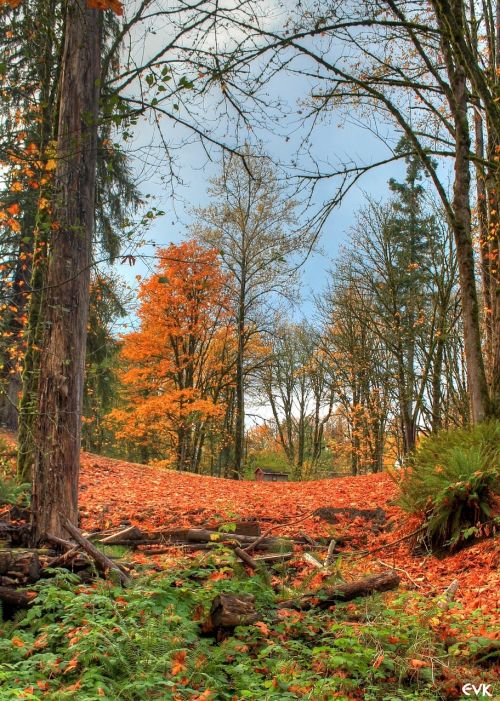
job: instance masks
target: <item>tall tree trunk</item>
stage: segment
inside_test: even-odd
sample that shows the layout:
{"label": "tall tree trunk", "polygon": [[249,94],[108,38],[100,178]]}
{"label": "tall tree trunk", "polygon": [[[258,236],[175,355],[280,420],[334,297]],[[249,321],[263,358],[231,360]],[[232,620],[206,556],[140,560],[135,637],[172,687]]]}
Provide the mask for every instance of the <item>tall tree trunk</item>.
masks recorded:
{"label": "tall tree trunk", "polygon": [[470,190],[470,176],[469,153],[471,148],[467,110],[467,95],[466,76],[458,66],[452,73],[452,84],[454,103],[454,113],[456,132],[455,176],[453,198],[455,221],[454,228],[460,283],[463,317],[465,351],[467,360],[467,371],[468,387],[470,395],[472,420],[476,423],[485,419],[488,414],[488,391],[482,349],[472,241],[471,229]]}
{"label": "tall tree trunk", "polygon": [[[441,334],[435,346],[436,347],[432,372],[431,389],[431,397],[432,401],[431,408],[431,430],[434,434],[442,428],[442,392],[441,387],[444,357],[445,339]],[[443,329],[443,324],[439,324],[439,328]]]}
{"label": "tall tree trunk", "polygon": [[296,472],[297,480],[301,478],[305,460],[306,438],[306,415],[305,417],[306,408],[303,398],[300,403],[299,411],[300,411],[297,427],[297,455]]}
{"label": "tall tree trunk", "polygon": [[439,27],[442,33],[442,41],[441,45],[451,88],[450,106],[455,126],[455,173],[453,193],[453,219],[451,223],[455,240],[460,285],[468,390],[470,398],[471,418],[474,423],[484,420],[490,412],[489,394],[482,350],[482,344],[474,265],[474,258],[471,229],[470,190],[471,182],[469,156],[471,148],[471,142],[468,117],[468,93],[464,59],[459,45],[465,35],[464,20],[464,9],[462,0],[452,0],[448,9],[442,2],[433,2]]}
{"label": "tall tree trunk", "polygon": [[[490,211],[490,245],[492,256],[490,266],[492,289],[491,295],[492,317],[492,362],[490,396],[491,400],[491,414],[500,419],[500,209],[500,124],[498,120],[493,124],[489,124],[489,144],[488,148],[489,162],[494,165],[491,169],[491,180],[494,184],[491,192]],[[494,81],[494,97],[497,105],[500,101],[500,0],[496,2],[496,22],[495,55],[493,62],[492,81]]]}
{"label": "tall tree trunk", "polygon": [[238,342],[236,361],[235,413],[234,463],[232,475],[235,479],[240,479],[242,474],[244,455],[245,427],[244,367],[245,343],[245,300],[244,295],[245,283],[243,280],[240,298],[237,326]]}
{"label": "tall tree trunk", "polygon": [[[38,408],[37,391],[41,341],[41,315],[46,279],[46,261],[48,234],[51,224],[48,210],[37,207],[41,198],[50,200],[52,182],[44,185],[41,181],[37,201],[33,203],[33,210],[27,210],[23,224],[23,236],[30,237],[33,253],[31,261],[30,281],[28,286],[30,293],[24,339],[26,345],[21,376],[22,392],[18,407],[18,448],[17,473],[22,482],[31,482],[34,459],[34,429]],[[56,19],[57,0],[50,0],[49,4],[41,3],[37,5],[37,11],[32,17],[32,25],[30,31],[33,41],[32,49],[38,60],[39,104],[41,118],[34,130],[33,141],[38,147],[42,162],[48,160],[47,145],[57,136],[57,77],[60,73],[62,56],[58,45],[54,46],[55,39],[53,29]]]}
{"label": "tall tree trunk", "polygon": [[[488,204],[484,168],[478,165],[476,169],[476,188],[478,221],[479,227],[482,292],[484,315],[486,368],[489,379],[491,379],[492,368],[493,328],[493,306],[492,295],[494,281],[491,274],[492,260],[492,242],[490,238],[488,215]],[[475,152],[479,159],[485,159],[483,119],[477,108],[474,113],[475,141]]]}
{"label": "tall tree trunk", "polygon": [[38,542],[47,532],[60,537],[66,534],[61,522],[66,518],[76,524],[78,520],[78,488],[82,406],[89,297],[90,268],[94,222],[97,129],[98,123],[100,60],[102,42],[101,17],[99,11],[90,9],[84,0],[68,0],[67,8],[65,41],[61,74],[56,174],[53,207],[54,222],[47,262],[47,288],[43,311],[43,333],[38,391],[38,414],[36,419],[32,506],[33,541]]}

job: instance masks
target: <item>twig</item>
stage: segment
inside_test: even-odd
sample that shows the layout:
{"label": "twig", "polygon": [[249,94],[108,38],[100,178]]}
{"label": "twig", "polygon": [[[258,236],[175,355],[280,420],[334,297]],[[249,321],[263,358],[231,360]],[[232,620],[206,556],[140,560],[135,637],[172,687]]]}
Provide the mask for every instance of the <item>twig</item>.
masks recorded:
{"label": "twig", "polygon": [[380,560],[377,560],[378,563],[386,567],[391,568],[395,570],[403,573],[407,578],[407,579],[413,583],[415,587],[420,588],[421,588],[421,585],[420,585],[409,575],[407,571],[402,568],[391,565]]}
{"label": "twig", "polygon": [[425,525],[420,527],[414,531],[393,542],[382,545],[370,550],[358,551],[351,551],[342,553],[344,556],[349,555],[355,556],[359,556],[363,557],[367,555],[370,555],[383,549],[389,548],[411,538],[424,530],[428,527]]}
{"label": "twig", "polygon": [[80,551],[80,545],[75,545],[71,550],[67,550],[62,554],[54,558],[47,562],[43,569],[50,567],[57,567],[64,564]]}
{"label": "twig", "polygon": [[272,526],[264,533],[244,549],[246,552],[250,551],[254,548],[269,536],[272,532],[278,528],[290,527],[310,518],[314,515],[314,511],[307,514],[287,524],[276,524]]}
{"label": "twig", "polygon": [[306,543],[310,545],[312,547],[319,547],[321,543],[319,543],[312,538],[306,533],[302,531],[300,531],[298,535],[299,535],[299,537],[306,541]]}

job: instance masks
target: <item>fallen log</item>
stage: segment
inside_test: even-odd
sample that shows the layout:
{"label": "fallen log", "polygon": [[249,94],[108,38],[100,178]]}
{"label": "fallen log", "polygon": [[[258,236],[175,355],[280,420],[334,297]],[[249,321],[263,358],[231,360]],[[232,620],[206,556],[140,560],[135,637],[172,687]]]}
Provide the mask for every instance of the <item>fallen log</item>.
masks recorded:
{"label": "fallen log", "polygon": [[111,534],[102,539],[99,540],[100,543],[108,545],[115,545],[120,544],[120,541],[127,541],[135,542],[147,538],[147,535],[135,526],[130,526],[122,530]]}
{"label": "fallen log", "polygon": [[243,550],[237,546],[233,548],[233,551],[242,562],[248,566],[253,570],[257,569],[258,564],[254,559]]}
{"label": "fallen log", "polygon": [[110,570],[116,572],[119,580],[124,585],[129,579],[128,575],[115,563],[100,551],[91,543],[81,535],[79,531],[67,518],[63,517],[62,523],[64,527],[68,532],[81,547],[84,550],[92,557],[100,568],[104,571]]}
{"label": "fallen log", "polygon": [[33,592],[22,589],[16,589],[8,587],[0,586],[0,601],[5,605],[14,609],[26,608],[33,599],[36,598],[36,592]]}
{"label": "fallen log", "polygon": [[260,619],[260,616],[255,609],[255,596],[248,594],[242,594],[238,595],[221,593],[213,600],[208,618],[202,625],[202,631],[205,633],[214,633],[218,640],[234,630],[236,626],[250,625]]}
{"label": "fallen log", "polygon": [[49,543],[66,552],[74,548],[75,544],[67,540],[60,538],[49,533],[44,535],[44,540]]}
{"label": "fallen log", "polygon": [[101,540],[97,540],[98,543],[104,545],[111,545],[123,546],[127,547],[134,548],[141,546],[154,545],[167,545],[167,542],[160,538],[144,538],[140,540],[122,539],[116,538],[112,543],[109,542],[105,542]]}
{"label": "fallen log", "polygon": [[293,552],[285,552],[281,553],[272,553],[260,555],[253,558],[256,563],[270,564],[284,562],[291,560],[294,556]]}
{"label": "fallen log", "polygon": [[271,543],[278,543],[278,539],[273,539],[236,534],[237,533],[227,533],[205,529],[188,529],[186,533],[186,540],[189,542],[220,542],[235,541],[242,543],[255,545],[257,541],[268,545]]}
{"label": "fallen log", "polygon": [[307,610],[314,607],[322,608],[326,608],[338,602],[345,602],[356,598],[370,595],[376,592],[381,592],[391,590],[397,587],[400,582],[400,577],[395,571],[391,570],[366,577],[362,579],[351,582],[347,582],[336,584],[335,586],[322,589],[317,592],[305,595],[297,599],[283,601],[278,604],[279,609],[290,609]]}
{"label": "fallen log", "polygon": [[116,537],[112,542],[106,539],[96,541],[104,545],[109,544],[132,547],[160,545],[173,547],[185,545],[215,545],[223,543],[232,543],[236,542],[245,546],[249,544],[262,550],[266,550],[284,543],[288,545],[289,542],[274,538],[270,538],[262,539],[230,533],[224,533],[202,529],[187,529],[183,531],[175,531],[167,534],[162,533],[155,536],[152,534],[141,539],[124,539]]}

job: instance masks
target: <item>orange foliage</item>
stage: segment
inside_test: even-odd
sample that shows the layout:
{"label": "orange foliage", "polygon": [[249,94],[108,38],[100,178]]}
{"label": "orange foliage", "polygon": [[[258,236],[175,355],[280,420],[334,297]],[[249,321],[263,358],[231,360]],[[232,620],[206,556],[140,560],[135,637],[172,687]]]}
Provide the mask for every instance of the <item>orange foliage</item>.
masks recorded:
{"label": "orange foliage", "polygon": [[228,318],[225,278],[220,269],[217,252],[206,249],[196,242],[187,242],[160,250],[156,273],[140,285],[139,330],[124,336],[121,354],[122,364],[125,368],[120,378],[123,385],[124,407],[113,411],[109,417],[119,439],[136,441],[151,450],[154,455],[192,470],[199,440],[209,425],[213,427],[223,415],[225,408],[219,397],[221,387],[228,379],[231,333]]}
{"label": "orange foliage", "polygon": [[[118,0],[87,0],[87,3],[90,8],[101,10],[110,10],[119,15],[123,15],[123,4]],[[21,4],[22,0],[0,0],[0,6],[8,6],[13,9],[17,8]]]}

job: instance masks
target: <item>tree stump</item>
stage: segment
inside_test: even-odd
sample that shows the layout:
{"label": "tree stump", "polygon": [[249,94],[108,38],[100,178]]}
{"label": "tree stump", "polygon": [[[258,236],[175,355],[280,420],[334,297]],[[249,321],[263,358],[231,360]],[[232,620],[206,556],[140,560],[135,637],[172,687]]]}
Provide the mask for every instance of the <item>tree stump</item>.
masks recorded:
{"label": "tree stump", "polygon": [[261,530],[260,525],[257,521],[253,520],[243,520],[237,522],[235,532],[238,535],[242,535],[246,536],[257,537],[261,536]]}
{"label": "tree stump", "polygon": [[11,618],[18,610],[27,608],[31,601],[36,598],[36,592],[32,592],[25,590],[15,589],[8,587],[0,586],[0,602],[2,605],[2,617],[7,620]]}
{"label": "tree stump", "polygon": [[202,625],[203,632],[215,634],[216,638],[219,640],[233,632],[235,627],[240,626],[250,625],[260,619],[260,616],[254,607],[255,597],[249,594],[241,594],[239,595],[222,593],[217,596],[212,603],[209,615],[207,619]]}

